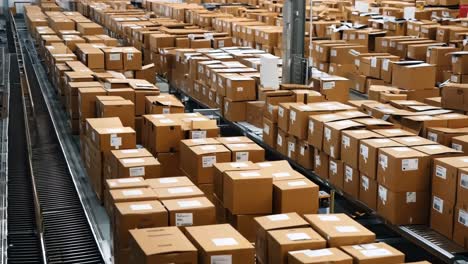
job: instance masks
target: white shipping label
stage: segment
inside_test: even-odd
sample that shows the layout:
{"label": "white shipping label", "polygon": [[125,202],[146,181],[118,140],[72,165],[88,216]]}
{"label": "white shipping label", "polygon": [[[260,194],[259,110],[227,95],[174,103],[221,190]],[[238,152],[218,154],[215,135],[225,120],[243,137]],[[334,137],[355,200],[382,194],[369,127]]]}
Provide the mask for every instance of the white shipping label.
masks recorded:
{"label": "white shipping label", "polygon": [[342,144],[344,148],[349,148],[350,146],[350,138],[347,136],[343,135],[342,138]]}
{"label": "white shipping label", "polygon": [[278,134],[277,140],[277,144],[278,146],[282,146],[282,141],[283,141],[281,136],[279,135]]}
{"label": "white shipping label", "polygon": [[134,154],[139,152],[138,149],[128,149],[126,150],[125,150],[120,151],[124,154]]}
{"label": "white shipping label", "polygon": [[334,215],[318,215],[318,217],[321,221],[328,222],[333,222],[340,221],[340,218],[338,216]]}
{"label": "white shipping label", "polygon": [[202,167],[205,168],[212,167],[216,162],[216,156],[205,156],[203,157],[202,158]]}
{"label": "white shipping label", "polygon": [[301,146],[300,149],[300,155],[302,156],[306,155],[305,154],[306,147],[305,146]]}
{"label": "white shipping label", "polygon": [[230,167],[237,168],[243,168],[248,167],[248,164],[241,162],[237,162],[229,164],[232,166]]}
{"label": "white shipping label", "polygon": [[284,109],[281,107],[279,107],[278,110],[278,115],[281,117],[283,117],[284,113]]}
{"label": "white shipping label", "polygon": [[409,171],[418,170],[419,159],[415,158],[413,159],[403,159],[402,162],[402,171]]}
{"label": "white shipping label", "polygon": [[213,242],[215,246],[220,246],[218,247],[225,246],[233,246],[238,245],[238,243],[235,239],[231,237],[226,237],[228,238],[216,238],[212,239],[212,243]]}
{"label": "white shipping label", "polygon": [[364,256],[369,257],[379,257],[392,255],[392,254],[389,250],[381,248],[379,249],[364,250],[360,251]]}
{"label": "white shipping label", "polygon": [[439,165],[436,165],[436,169],[435,174],[436,176],[441,178],[445,180],[447,177],[447,170],[446,168]]}
{"label": "white shipping label", "polygon": [[460,209],[459,212],[458,222],[466,227],[468,226],[468,212]]}
{"label": "white shipping label", "polygon": [[122,159],[121,161],[125,164],[143,163],[144,163],[145,160],[141,158],[130,158],[126,159]]}
{"label": "white shipping label", "polygon": [[258,177],[261,175],[257,172],[241,172],[240,175],[242,177]]}
{"label": "white shipping label", "polygon": [[207,137],[207,131],[191,131],[191,138],[194,139],[203,139]]}
{"label": "white shipping label", "polygon": [[369,188],[369,178],[368,178],[364,176],[362,176],[362,186],[366,192]]}
{"label": "white shipping label", "polygon": [[138,178],[128,178],[124,179],[117,179],[117,182],[120,183],[133,183],[140,182],[142,181]]}
{"label": "white shipping label", "polygon": [[197,200],[188,200],[186,201],[179,201],[177,202],[179,206],[179,207],[183,208],[194,207],[198,207],[202,206],[201,202]]}
{"label": "white shipping label", "polygon": [[264,129],[263,130],[266,135],[269,135],[270,129],[270,127],[266,124],[264,124]]}
{"label": "white shipping label", "polygon": [[162,111],[163,114],[170,114],[170,108],[163,108]]}
{"label": "white shipping label", "polygon": [[129,206],[132,211],[135,211],[150,210],[154,208],[150,205],[152,204],[133,204]]}
{"label": "white shipping label", "polygon": [[332,140],[331,139],[331,132],[330,128],[326,127],[325,127],[324,131],[325,139],[328,141]]}
{"label": "white shipping label", "polygon": [[437,134],[432,132],[428,132],[427,137],[428,139],[432,141],[437,142],[438,138],[438,135]]}
{"label": "white shipping label", "polygon": [[288,172],[276,172],[278,173],[274,173],[271,175],[275,178],[278,178],[289,177],[292,175]]}
{"label": "white shipping label", "polygon": [[141,195],[144,193],[140,190],[135,190],[135,189],[133,190],[123,190],[122,193],[124,196],[136,196]]}
{"label": "white shipping label", "polygon": [[214,256],[211,256],[210,260],[210,264],[232,264],[232,255],[218,255]]}
{"label": "white shipping label", "polygon": [[288,215],[286,214],[278,214],[274,215],[267,216],[267,218],[271,221],[283,221],[288,220],[290,219]]}
{"label": "white shipping label", "polygon": [[321,166],[321,162],[320,155],[315,155],[315,163],[316,167],[320,167]]}
{"label": "white shipping label", "polygon": [[369,150],[367,146],[361,144],[360,147],[360,153],[363,157],[364,160],[367,164],[368,156],[368,152]]}
{"label": "white shipping label", "polygon": [[438,197],[436,196],[434,196],[433,199],[433,209],[439,212],[439,213],[443,213],[443,211],[444,201]]}
{"label": "white shipping label", "polygon": [[388,59],[384,59],[382,62],[382,68],[384,71],[388,71],[389,69],[390,60]]}
{"label": "white shipping label", "polygon": [[371,66],[372,68],[376,68],[377,66],[377,58],[376,57],[372,57],[371,60]]}
{"label": "white shipping label", "polygon": [[134,177],[143,176],[145,175],[145,167],[132,167],[134,168],[129,168],[129,171],[130,177]]}
{"label": "white shipping label", "polygon": [[236,152],[236,162],[241,162],[250,160],[249,159],[249,152]]}
{"label": "white shipping label", "polygon": [[335,228],[338,232],[343,233],[350,233],[359,232],[359,230],[354,226],[336,226]]}
{"label": "white shipping label", "polygon": [[288,239],[292,241],[306,240],[310,240],[311,238],[308,234],[304,233],[290,233],[288,234],[287,235]]}
{"label": "white shipping label", "polygon": [[387,189],[384,187],[380,185],[379,184],[378,191],[378,195],[384,205],[386,204],[387,198]]}
{"label": "white shipping label", "polygon": [[468,174],[466,174],[462,173],[460,177],[460,186],[465,189],[468,189]]}
{"label": "white shipping label", "polygon": [[176,226],[189,226],[193,225],[193,214],[191,213],[177,213],[176,212],[175,217]]}
{"label": "white shipping label", "polygon": [[313,133],[314,131],[314,122],[310,120],[308,124],[308,126],[310,133]]}
{"label": "white shipping label", "polygon": [[127,61],[133,60],[134,54],[132,53],[127,53]]}
{"label": "white shipping label", "polygon": [[178,187],[176,188],[168,188],[167,191],[171,194],[175,194],[192,193],[194,191],[193,188],[189,187]]}
{"label": "white shipping label", "polygon": [[290,118],[291,122],[297,121],[296,120],[296,112],[294,111],[290,111]]}
{"label": "white shipping label", "polygon": [[452,148],[459,151],[462,151],[462,145],[456,143],[452,143]]}
{"label": "white shipping label", "polygon": [[336,57],[337,55],[337,51],[335,50],[331,50],[330,54],[332,57]]}
{"label": "white shipping label", "polygon": [[115,149],[119,149],[122,144],[122,138],[117,136],[116,134],[112,134],[110,138],[110,144],[111,146],[117,148]]}
{"label": "white shipping label", "polygon": [[303,186],[307,185],[308,184],[304,181],[290,181],[292,182],[288,182],[288,186],[294,187]]}
{"label": "white shipping label", "polygon": [[406,195],[406,203],[416,203],[417,197],[417,196],[416,192],[407,192]]}
{"label": "white shipping label", "polygon": [[178,182],[178,179],[174,178],[162,178],[158,179],[159,183],[165,184],[176,183]]}
{"label": "white shipping label", "polygon": [[318,250],[307,250],[303,251],[303,254],[307,255],[309,257],[319,257],[330,256],[334,254],[328,249],[320,249]]}
{"label": "white shipping label", "polygon": [[333,174],[337,174],[337,163],[333,161],[330,161],[329,167],[330,165],[330,170],[332,173]]}
{"label": "white shipping label", "polygon": [[345,182],[352,182],[353,180],[353,169],[350,167],[346,165],[345,166]]}
{"label": "white shipping label", "polygon": [[387,156],[383,154],[379,154],[379,165],[383,168],[381,169],[386,170],[388,167],[388,158]]}
{"label": "white shipping label", "polygon": [[335,87],[335,82],[323,82],[322,88],[325,90],[332,89]]}
{"label": "white shipping label", "polygon": [[110,61],[118,61],[122,58],[121,57],[119,53],[113,53],[109,54],[109,57]]}

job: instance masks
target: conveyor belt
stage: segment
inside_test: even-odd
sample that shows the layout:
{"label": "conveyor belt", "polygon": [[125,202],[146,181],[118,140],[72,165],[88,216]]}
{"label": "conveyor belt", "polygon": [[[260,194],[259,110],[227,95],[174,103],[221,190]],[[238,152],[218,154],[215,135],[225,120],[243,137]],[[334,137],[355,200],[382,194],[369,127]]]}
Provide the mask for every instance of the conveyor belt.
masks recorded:
{"label": "conveyor belt", "polygon": [[[23,230],[24,238],[18,237],[18,243],[16,248],[9,248],[9,256],[19,258],[24,257],[31,252],[31,261],[35,258],[35,262],[30,262],[23,260],[16,263],[41,263],[41,257],[32,254],[41,250],[41,244],[38,240],[43,234],[43,249],[46,263],[104,263],[101,253],[92,231],[71,175],[48,109],[40,88],[38,77],[34,72],[33,63],[26,49],[20,44],[21,53],[25,55],[18,58],[20,72],[24,72],[25,80],[22,81],[31,89],[23,89],[22,95],[31,99],[25,101],[31,109],[27,117],[29,126],[13,130],[10,138],[26,144],[21,132],[29,132],[30,139],[30,150],[31,178],[23,171],[18,172],[25,177],[16,189],[10,189],[9,203],[13,205],[21,200],[26,207],[13,211],[14,215],[9,216],[9,222],[12,230]],[[28,154],[25,150],[16,161],[25,171],[28,167],[27,160],[23,156]],[[15,19],[16,30],[24,30],[24,20],[20,17]],[[11,112],[12,120],[22,120],[21,111]],[[33,204],[32,189],[37,192],[37,206]],[[34,214],[38,207],[41,213],[35,219]],[[18,216],[18,221],[12,220],[14,216]],[[15,91],[20,91],[18,86]],[[41,227],[36,227],[38,222]],[[18,104],[19,108],[23,104]]]}

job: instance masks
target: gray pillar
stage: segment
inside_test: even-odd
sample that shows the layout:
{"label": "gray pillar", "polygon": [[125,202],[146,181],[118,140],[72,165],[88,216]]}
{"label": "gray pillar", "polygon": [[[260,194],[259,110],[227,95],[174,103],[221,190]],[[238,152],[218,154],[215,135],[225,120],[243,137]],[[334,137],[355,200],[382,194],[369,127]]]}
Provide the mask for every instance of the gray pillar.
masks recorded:
{"label": "gray pillar", "polygon": [[290,83],[305,84],[306,61],[304,58],[305,23],[305,8],[306,10],[305,0],[286,0],[283,9],[283,19],[284,23],[283,36],[283,72],[282,83]]}

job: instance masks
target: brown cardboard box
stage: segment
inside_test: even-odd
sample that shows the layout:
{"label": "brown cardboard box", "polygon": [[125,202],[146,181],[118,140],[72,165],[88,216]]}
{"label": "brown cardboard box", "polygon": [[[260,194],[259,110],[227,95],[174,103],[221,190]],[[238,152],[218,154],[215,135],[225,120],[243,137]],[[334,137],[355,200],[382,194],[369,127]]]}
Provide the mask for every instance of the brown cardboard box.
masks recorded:
{"label": "brown cardboard box", "polygon": [[137,49],[133,47],[123,47],[122,49],[121,47],[123,59],[123,70],[127,71],[132,70],[141,70],[142,68],[142,52]]}
{"label": "brown cardboard box", "polygon": [[225,144],[225,145],[231,152],[231,156],[232,154],[231,160],[235,162],[243,162],[248,161],[257,162],[261,162],[265,160],[265,150],[261,147],[258,145],[254,143],[231,143],[229,144]]}
{"label": "brown cardboard box", "polygon": [[432,205],[430,212],[430,227],[438,232],[451,239],[453,234],[455,208],[455,204],[451,201],[442,199],[436,195],[432,195],[430,200]]}
{"label": "brown cardboard box", "polygon": [[442,95],[442,107],[452,109],[464,111],[468,111],[468,108],[466,102],[468,102],[468,84],[461,84],[449,83],[443,87],[441,95]]}
{"label": "brown cardboard box", "polygon": [[318,213],[318,195],[319,187],[308,179],[304,178],[304,179],[293,180],[275,181],[273,184],[273,213],[284,213],[295,212],[301,215],[303,214]]}
{"label": "brown cardboard box", "polygon": [[380,215],[391,223],[397,225],[428,224],[429,192],[427,191],[422,191],[398,192],[379,184],[378,189],[377,211]]}
{"label": "brown cardboard box", "polygon": [[163,94],[155,96],[147,96],[145,99],[145,114],[165,114],[184,113],[184,106],[174,95],[166,94]]}
{"label": "brown cardboard box", "polygon": [[457,52],[453,52],[448,54],[451,55],[452,61],[452,72],[456,74],[468,74],[468,70],[466,70],[468,67],[468,52],[464,51],[459,51]]}
{"label": "brown cardboard box", "polygon": [[427,129],[430,127],[447,127],[447,120],[433,116],[423,115],[419,115],[421,116],[411,116],[403,117],[401,123],[404,128],[418,135],[420,135],[424,137],[427,135]]}
{"label": "brown cardboard box", "polygon": [[129,100],[123,100],[123,98],[120,100],[107,100],[108,96],[97,96],[97,113],[99,118],[106,117],[119,117],[122,122],[124,126],[135,128],[135,106],[133,102]]}
{"label": "brown cardboard box", "polygon": [[427,145],[433,145],[434,143],[433,141],[426,139],[422,137],[416,136],[409,136],[405,137],[395,137],[391,138],[392,140],[401,144],[408,147],[422,146]]}
{"label": "brown cardboard box", "polygon": [[99,25],[95,23],[77,23],[76,26],[77,30],[83,35],[97,35],[104,34],[104,29]]}
{"label": "brown cardboard box", "polygon": [[342,138],[341,134],[343,130],[359,129],[364,127],[360,123],[349,120],[342,120],[338,121],[325,123],[323,132],[323,148],[325,152],[335,159],[341,159],[341,146]]}
{"label": "brown cardboard box", "polygon": [[235,102],[228,98],[224,98],[224,117],[228,120],[234,122],[241,121],[245,121],[246,119],[246,102]]}
{"label": "brown cardboard box", "polygon": [[345,163],[343,163],[343,171],[344,176],[343,187],[343,191],[352,197],[358,200],[359,196],[360,182],[360,178],[359,171],[357,170]]}
{"label": "brown cardboard box", "polygon": [[240,75],[236,76],[232,75],[226,77],[226,97],[230,99],[234,102],[235,101],[251,101],[256,99],[256,84],[255,80],[249,77],[244,76]]}
{"label": "brown cardboard box", "polygon": [[313,169],[314,165],[314,148],[310,146],[307,142],[308,141],[300,141],[299,139],[298,143],[298,147],[299,151],[297,155],[297,163],[301,165],[303,167],[307,169]]}
{"label": "brown cardboard box", "polygon": [[352,264],[353,262],[352,257],[346,254],[342,251],[337,248],[325,248],[327,249],[308,250],[290,251],[288,254],[288,262],[286,263],[293,264],[320,264],[324,263],[335,264]]}
{"label": "brown cardboard box", "polygon": [[178,262],[183,261],[189,263],[197,263],[197,250],[185,236],[179,228],[175,227],[161,227],[163,228],[135,229],[129,231],[131,237],[129,262],[147,264],[158,262]]}
{"label": "brown cardboard box", "polygon": [[274,264],[283,263],[287,263],[288,252],[297,250],[314,249],[326,248],[326,240],[311,228],[293,228],[295,229],[290,229],[272,230],[267,232],[269,259],[268,263]]}
{"label": "brown cardboard box", "polygon": [[409,131],[401,129],[396,128],[394,129],[377,129],[371,130],[374,132],[384,137],[392,137],[390,138],[398,137],[415,136],[415,133],[413,133]]}
{"label": "brown cardboard box", "polygon": [[254,243],[256,238],[255,222],[254,218],[259,217],[264,215],[235,215],[231,214],[227,209],[227,222],[237,230],[242,236],[246,238],[249,242]]}
{"label": "brown cardboard box", "polygon": [[453,240],[458,244],[467,248],[468,244],[468,227],[467,223],[468,221],[468,210],[465,208],[459,205],[457,205],[455,209],[455,218],[454,225]]}
{"label": "brown cardboard box", "polygon": [[458,180],[459,169],[463,168],[468,167],[468,157],[463,156],[459,157],[438,158],[434,160],[434,166],[432,178],[432,194],[447,202],[450,202],[452,205],[456,203]]}
{"label": "brown cardboard box", "polygon": [[323,132],[325,123],[345,119],[343,116],[337,113],[327,114],[312,115],[308,117],[309,121],[308,126],[308,134],[307,138],[310,145],[319,150],[323,150],[323,144],[324,134]]}
{"label": "brown cardboard box", "polygon": [[[102,152],[106,152],[111,150],[120,149],[131,149],[136,147],[136,133],[132,128],[128,127],[95,127],[91,126],[91,137],[92,143],[99,148]],[[97,118],[96,120],[102,120],[106,118]],[[88,125],[90,119],[87,119]]]}
{"label": "brown cardboard box", "polygon": [[96,116],[96,97],[98,96],[102,96],[106,95],[106,91],[102,88],[98,87],[94,88],[78,88],[78,99],[79,113],[81,121],[84,122],[86,118],[92,118]]}
{"label": "brown cardboard box", "polygon": [[161,153],[157,153],[156,157],[160,163],[161,171],[161,176],[170,177],[170,176],[174,176],[183,175],[183,173],[180,169],[180,157],[179,153],[175,152],[171,152],[165,153],[159,152]]}
{"label": "brown cardboard box", "polygon": [[370,208],[373,210],[377,210],[377,205],[378,185],[377,180],[371,178],[363,174],[360,175],[359,196],[359,200],[365,204]]}
{"label": "brown cardboard box", "polygon": [[336,247],[341,246],[361,244],[374,242],[375,238],[375,234],[370,231],[345,214],[331,214],[325,215],[313,214],[311,215],[305,215],[304,217],[308,223],[309,222],[313,229],[317,231],[322,237],[326,238],[328,247]]}
{"label": "brown cardboard box", "polygon": [[220,144],[202,145],[193,145],[185,139],[181,143],[180,160],[181,160],[186,162],[181,162],[181,168],[196,184],[209,183],[213,183],[213,178],[214,170],[213,166],[215,163],[226,162],[231,162],[231,152],[227,148]]}
{"label": "brown cardboard box", "polygon": [[256,170],[260,168],[260,167],[250,161],[245,161],[247,162],[235,162],[219,163],[215,163],[214,166],[214,181],[213,179],[214,185],[214,191],[217,197],[222,201],[224,198],[223,188],[224,176],[225,172],[230,171],[241,171]]}
{"label": "brown cardboard box", "polygon": [[456,113],[449,113],[447,114],[437,115],[438,118],[441,118],[447,120],[447,127],[450,128],[459,128],[468,127],[468,116],[462,114]]}
{"label": "brown cardboard box", "polygon": [[[225,172],[223,186],[223,205],[233,214],[266,214],[271,213],[272,209],[273,178],[269,175],[263,173],[259,170],[254,170],[252,171],[229,171]],[[254,200],[250,199],[254,194],[257,198]]]}
{"label": "brown cardboard box", "polygon": [[266,118],[263,118],[263,140],[265,143],[273,148],[276,148],[277,139],[278,129],[277,124]]}
{"label": "brown cardboard box", "polygon": [[401,252],[385,243],[379,242],[381,243],[376,243],[361,245],[340,247],[343,251],[353,257],[354,261],[353,263],[360,264],[364,264],[379,263],[383,264],[400,263],[404,263],[405,259],[405,255]]}
{"label": "brown cardboard box", "polygon": [[328,179],[329,177],[329,157],[325,152],[315,149],[314,152],[314,172],[320,177],[324,179]]}
{"label": "brown cardboard box", "polygon": [[128,158],[118,159],[117,166],[114,177],[118,178],[141,177],[148,179],[153,178],[157,178],[161,177],[160,164],[156,158],[152,157],[139,157],[135,158]]}
{"label": "brown cardboard box", "polygon": [[162,201],[163,205],[167,208],[169,215],[169,226],[189,226],[208,225],[212,225],[216,223],[216,214],[214,205],[205,197],[193,197],[195,198],[190,198],[167,200]]}
{"label": "brown cardboard box", "polygon": [[283,131],[280,129],[278,129],[278,132],[276,138],[276,150],[281,154],[285,156],[289,155],[288,154],[288,133]]}
{"label": "brown cardboard box", "polygon": [[179,199],[185,198],[200,197],[204,196],[204,194],[197,186],[193,185],[190,185],[186,186],[181,186],[167,187],[152,189],[156,195],[158,199],[158,200]]}
{"label": "brown cardboard box", "polygon": [[378,156],[378,152],[380,148],[393,147],[398,147],[403,146],[396,142],[386,138],[375,138],[373,139],[369,139],[361,140],[359,150],[360,148],[359,154],[360,152],[359,159],[359,171],[367,176],[371,179],[376,179],[377,174]]}
{"label": "brown cardboard box", "polygon": [[424,89],[433,88],[435,84],[435,66],[426,63],[407,65],[409,64],[405,62],[401,63],[395,61],[392,66],[392,72],[393,76],[398,76],[398,78],[393,78],[392,85],[398,87],[402,89],[411,90]]}
{"label": "brown cardboard box", "polygon": [[343,162],[340,160],[333,159],[332,157],[329,157],[329,171],[328,176],[329,182],[339,189],[343,189],[344,175],[344,171]]}
{"label": "brown cardboard box", "polygon": [[149,187],[148,183],[141,177],[133,177],[133,178],[111,179],[107,179],[105,183],[104,191],[104,206],[108,213],[110,213],[112,209],[111,208],[113,205],[110,200],[110,190],[117,189],[138,188],[144,188]]}
{"label": "brown cardboard box", "polygon": [[188,237],[196,246],[199,250],[199,263],[207,264],[225,260],[228,259],[234,263],[254,263],[254,248],[247,239],[244,238],[241,234],[228,224],[221,224],[219,225],[192,227],[185,228]]}
{"label": "brown cardboard box", "polygon": [[119,48],[102,48],[103,53],[104,51],[105,63],[105,69],[108,70],[123,70],[123,54],[121,49]]}
{"label": "brown cardboard box", "polygon": [[267,240],[267,234],[269,231],[287,229],[309,227],[308,223],[296,213],[290,213],[286,214],[279,214],[260,217],[255,218],[256,242],[255,241],[256,256],[257,260],[261,263],[268,263],[270,253],[269,252],[270,245],[269,244],[269,240]]}
{"label": "brown cardboard box", "polygon": [[280,103],[278,106],[278,127],[284,131],[288,131],[289,127],[289,110],[291,105],[294,105],[298,103],[287,102],[289,103]]}
{"label": "brown cardboard box", "polygon": [[290,135],[286,137],[286,156],[290,159],[294,161],[297,161],[298,150],[298,146],[297,141],[299,140],[295,137]]}
{"label": "brown cardboard box", "polygon": [[380,148],[378,154],[378,160],[377,179],[380,184],[386,187],[393,192],[412,192],[419,191],[421,192],[430,190],[430,160],[428,155],[408,147],[387,147],[385,148]]}
{"label": "brown cardboard box", "polygon": [[365,139],[376,138],[381,138],[382,136],[374,132],[367,130],[347,130],[342,132],[341,149],[341,160],[347,164],[351,167],[355,169],[359,169],[359,151],[360,141]]}
{"label": "brown cardboard box", "polygon": [[180,140],[183,138],[181,125],[178,120],[167,117],[164,115],[145,115],[143,121],[143,142],[146,142],[145,146],[153,153],[164,152],[173,152],[179,150]]}
{"label": "brown cardboard box", "polygon": [[[113,242],[114,256],[118,256],[119,251],[129,249],[130,234],[129,231],[136,228],[141,229],[146,228],[163,227],[168,226],[168,213],[162,204],[158,201],[144,201],[140,202],[135,202],[119,203],[115,204],[116,210],[115,218],[113,227]],[[125,263],[129,259],[119,259],[118,263]]]}
{"label": "brown cardboard box", "polygon": [[163,188],[176,187],[192,186],[194,185],[187,176],[179,176],[177,177],[168,177],[153,179],[148,179],[144,181],[149,185],[150,188],[155,189]]}

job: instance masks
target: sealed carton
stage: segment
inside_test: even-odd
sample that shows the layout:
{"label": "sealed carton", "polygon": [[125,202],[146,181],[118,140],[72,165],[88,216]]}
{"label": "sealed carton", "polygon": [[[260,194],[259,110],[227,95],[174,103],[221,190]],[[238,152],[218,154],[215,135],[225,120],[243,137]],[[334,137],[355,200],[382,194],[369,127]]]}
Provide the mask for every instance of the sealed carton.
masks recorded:
{"label": "sealed carton", "polygon": [[343,189],[344,175],[344,165],[342,161],[340,160],[333,159],[332,157],[329,157],[329,169],[328,176],[329,182],[339,189]]}
{"label": "sealed carton", "polygon": [[140,263],[145,264],[165,262],[178,262],[197,263],[197,250],[185,236],[179,228],[175,227],[163,227],[159,228],[135,229],[129,231],[131,238],[129,263]]}
{"label": "sealed carton", "polygon": [[430,187],[430,160],[428,155],[408,147],[387,147],[379,149],[378,156],[378,160],[377,179],[379,183],[394,192],[409,192],[424,191],[428,192]]}
{"label": "sealed carton", "polygon": [[369,177],[363,174],[360,175],[359,196],[359,200],[365,204],[370,208],[374,210],[377,210],[377,205],[378,185],[377,180]]}
{"label": "sealed carton", "polygon": [[273,212],[278,214],[283,213],[295,212],[299,214],[312,214],[318,212],[318,197],[319,187],[308,179],[305,178],[301,179],[293,180],[275,181],[273,184]]}
{"label": "sealed carton", "polygon": [[264,263],[268,263],[270,254],[269,251],[270,247],[268,238],[268,232],[274,230],[279,230],[297,228],[303,228],[309,226],[307,222],[296,213],[290,213],[286,214],[279,214],[260,217],[255,218],[256,242],[255,241],[256,257],[258,262]]}
{"label": "sealed carton", "polygon": [[467,248],[468,244],[468,212],[467,208],[460,205],[457,205],[455,209],[455,213],[453,239],[456,243]]}
{"label": "sealed carton", "polygon": [[323,148],[325,152],[333,158],[339,160],[341,157],[341,151],[342,131],[346,130],[359,129],[364,127],[360,123],[349,120],[343,120],[339,121],[325,123],[323,137],[324,137],[323,142]]}
{"label": "sealed carton", "polygon": [[341,160],[354,169],[358,169],[359,167],[358,163],[359,159],[359,154],[360,148],[359,150],[360,141],[363,140],[373,138],[379,138],[384,137],[374,132],[367,130],[362,129],[360,130],[346,130],[342,132],[341,139]]}
{"label": "sealed carton", "polygon": [[107,179],[105,183],[104,192],[104,206],[108,213],[111,212],[111,208],[113,205],[111,204],[110,197],[110,190],[119,189],[143,188],[149,187],[148,183],[146,182],[144,178],[140,177],[133,177],[133,178],[111,179]]}
{"label": "sealed carton", "polygon": [[377,211],[380,215],[391,223],[395,225],[428,224],[429,195],[429,191],[421,191],[399,192],[393,190],[382,185],[378,185],[378,190]]}
{"label": "sealed carton", "polygon": [[157,152],[156,157],[160,163],[161,167],[161,175],[167,177],[183,175],[183,173],[180,169],[180,158],[179,153],[175,152],[169,152],[167,153],[158,153]]}
{"label": "sealed carton", "polygon": [[249,160],[245,162],[236,162],[218,163],[214,164],[214,180],[213,178],[214,186],[214,192],[219,199],[223,202],[224,196],[224,192],[223,188],[225,173],[229,171],[239,171],[258,170],[260,167]]}
{"label": "sealed carton", "polygon": [[227,222],[228,223],[232,226],[243,236],[252,243],[254,243],[256,238],[255,220],[253,220],[257,217],[265,216],[260,214],[248,215],[235,215],[231,214],[228,210],[226,210],[227,212],[226,216]]}
{"label": "sealed carton", "polygon": [[314,152],[314,171],[320,178],[324,179],[328,179],[329,177],[329,157],[325,152],[315,149]]}
{"label": "sealed carton", "polygon": [[449,83],[443,87],[441,95],[442,95],[442,107],[452,109],[464,111],[468,111],[468,107],[466,103],[468,100],[468,84],[463,84]]}
{"label": "sealed carton", "polygon": [[193,197],[195,198],[174,199],[161,201],[166,208],[169,214],[169,226],[189,226],[208,225],[212,225],[216,223],[216,214],[214,205],[205,197]]}
{"label": "sealed carton", "polygon": [[352,264],[353,260],[351,256],[348,255],[339,249],[337,248],[324,248],[326,249],[306,250],[290,251],[288,254],[288,262],[286,263],[293,264],[320,264],[324,263],[335,264]]}
{"label": "sealed carton", "polygon": [[345,214],[330,214],[326,215],[312,214],[310,215],[305,215],[304,217],[308,223],[309,222],[313,229],[317,231],[322,237],[326,238],[328,246],[332,247],[352,245],[375,242],[375,234],[367,229]]}
{"label": "sealed carton", "polygon": [[267,232],[268,248],[269,255],[268,257],[269,261],[267,263],[275,264],[282,263],[286,263],[288,256],[288,252],[291,251],[311,249],[320,249],[326,247],[326,240],[319,235],[316,231],[309,227],[305,228],[298,228],[288,229],[272,230]]}
{"label": "sealed carton", "polygon": [[122,122],[124,126],[135,128],[135,106],[133,102],[129,100],[123,100],[123,98],[116,100],[108,100],[109,96],[97,96],[97,113],[98,117],[119,117]]}
{"label": "sealed carton", "polygon": [[266,118],[263,118],[263,140],[265,143],[273,148],[276,148],[277,138],[278,132],[278,128],[277,124]]}
{"label": "sealed carton", "polygon": [[184,113],[184,106],[174,95],[162,94],[164,95],[148,96],[145,99],[145,114],[165,114]]}
{"label": "sealed carton", "polygon": [[[229,171],[225,172],[223,184],[223,205],[233,214],[266,214],[271,213],[272,209],[273,179],[271,176],[259,170],[255,170],[251,171]],[[256,199],[252,200],[252,196],[256,196]]]}
{"label": "sealed carton", "polygon": [[385,243],[379,242],[381,243],[377,243],[340,247],[343,251],[353,257],[354,263],[359,264],[364,264],[379,263],[383,264],[400,263],[404,263],[405,259],[405,255],[401,252]]}
{"label": "sealed carton", "polygon": [[366,175],[372,179],[376,179],[377,174],[378,156],[378,152],[380,148],[393,147],[398,147],[403,146],[396,142],[386,138],[376,138],[374,139],[366,139],[360,141],[359,162],[359,168],[360,172]]}
{"label": "sealed carton", "polygon": [[398,63],[400,62],[394,62],[392,68],[392,72],[393,76],[398,76],[398,78],[393,78],[392,85],[402,89],[410,90],[425,89],[433,88],[435,84],[435,73],[436,69],[435,65],[431,65],[426,63],[412,64],[408,65],[407,62]]}
{"label": "sealed carton", "polygon": [[359,197],[360,179],[359,171],[345,163],[343,163],[343,172],[344,176],[343,187],[343,191],[352,197],[356,199],[360,198]]}
{"label": "sealed carton", "polygon": [[146,179],[157,178],[161,177],[160,164],[158,160],[153,157],[135,157],[131,158],[126,158],[118,159],[116,165],[114,177],[119,178],[138,177],[142,177]]}
{"label": "sealed carton", "polygon": [[142,141],[147,143],[145,145],[152,153],[165,152],[173,152],[179,150],[180,141],[182,138],[182,128],[180,122],[177,120],[165,115],[145,115],[143,121],[143,137]]}
{"label": "sealed carton", "polygon": [[231,160],[235,162],[243,162],[248,161],[257,162],[261,162],[265,160],[265,150],[258,145],[254,143],[232,143],[228,144],[224,144],[231,152],[231,156],[232,154]]}
{"label": "sealed carton", "polygon": [[303,141],[299,140],[298,141],[297,145],[299,150],[297,156],[297,163],[298,163],[303,167],[307,169],[313,169],[314,165],[314,161],[313,157],[314,153],[314,148],[310,146],[307,142],[308,141],[301,140]]}
{"label": "sealed carton", "polygon": [[248,240],[244,238],[241,234],[228,224],[221,224],[219,225],[188,227],[186,229],[186,233],[189,238],[199,250],[198,259],[200,264],[204,264],[231,261],[233,263],[253,263],[255,250]]}

